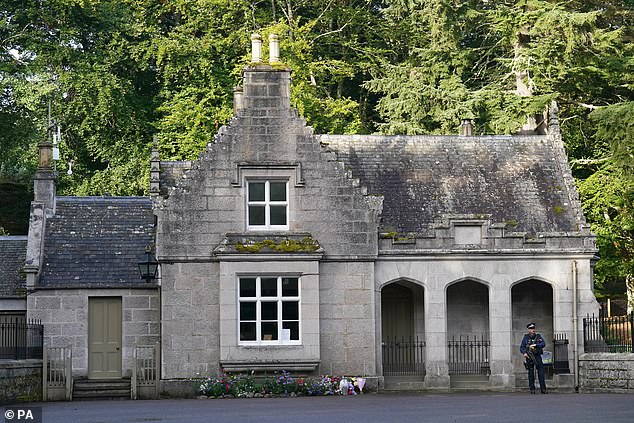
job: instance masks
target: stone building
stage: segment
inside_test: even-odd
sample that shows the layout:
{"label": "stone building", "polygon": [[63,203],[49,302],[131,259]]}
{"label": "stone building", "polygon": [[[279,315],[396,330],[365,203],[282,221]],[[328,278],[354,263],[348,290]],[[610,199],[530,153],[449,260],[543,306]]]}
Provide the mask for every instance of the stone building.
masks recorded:
{"label": "stone building", "polygon": [[[259,57],[260,39],[255,36],[253,62],[243,70],[243,86],[235,91],[235,114],[193,162],[167,162],[152,154],[150,198],[56,197],[52,172],[44,157],[36,181],[27,252],[28,315],[44,321],[48,345],[74,346],[73,372],[79,377],[102,378],[130,377],[133,346],[160,341],[163,392],[176,392],[181,380],[224,371],[268,372],[285,369],[299,373],[361,375],[375,379],[379,385],[445,389],[475,380],[480,388],[514,389],[525,373],[517,350],[527,321],[535,321],[550,347],[555,336],[570,339],[570,363],[580,344],[581,317],[597,310],[592,278],[595,243],[584,218],[567,161],[555,111],[551,110],[540,131],[522,136],[472,136],[465,121],[463,135],[431,136],[315,135],[290,105],[291,71],[278,63],[276,38],[270,39],[272,56],[267,64]],[[151,283],[140,280],[136,267],[147,245],[154,249],[161,276]],[[106,354],[95,342],[103,333],[113,333],[115,349]],[[572,387],[569,375],[554,375],[553,385]]]}

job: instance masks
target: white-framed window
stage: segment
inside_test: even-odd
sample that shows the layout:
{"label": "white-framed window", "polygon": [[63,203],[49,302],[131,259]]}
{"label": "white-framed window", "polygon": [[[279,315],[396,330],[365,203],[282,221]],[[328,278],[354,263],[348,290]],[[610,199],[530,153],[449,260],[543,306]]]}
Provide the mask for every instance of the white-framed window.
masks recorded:
{"label": "white-framed window", "polygon": [[247,229],[252,230],[288,230],[289,201],[288,184],[288,180],[249,180],[247,183]]}
{"label": "white-framed window", "polygon": [[238,280],[239,343],[243,345],[256,344],[260,345],[293,344],[300,345],[300,278],[295,276],[241,276]]}

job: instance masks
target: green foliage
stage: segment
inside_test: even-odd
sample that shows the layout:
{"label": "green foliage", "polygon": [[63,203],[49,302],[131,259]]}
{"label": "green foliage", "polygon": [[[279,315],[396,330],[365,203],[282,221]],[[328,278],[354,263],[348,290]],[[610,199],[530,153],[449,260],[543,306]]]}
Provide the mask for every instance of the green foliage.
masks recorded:
{"label": "green foliage", "polygon": [[539,115],[552,99],[559,103],[561,128],[589,220],[598,236],[602,260],[597,266],[598,282],[633,277],[631,244],[633,149],[632,134],[633,110],[634,12],[629,1],[532,0],[514,1],[468,0],[297,1],[151,0],[0,0],[0,177],[15,182],[28,183],[36,168],[36,143],[47,139],[47,107],[62,129],[59,192],[65,194],[98,195],[132,195],[148,193],[148,166],[152,135],[158,134],[162,159],[194,159],[232,114],[232,88],[240,83],[242,68],[248,64],[249,35],[257,30],[265,41],[271,31],[280,34],[282,62],[293,70],[292,103],[318,133],[455,133],[462,118],[473,118],[477,133],[513,133],[522,127],[528,116]]}

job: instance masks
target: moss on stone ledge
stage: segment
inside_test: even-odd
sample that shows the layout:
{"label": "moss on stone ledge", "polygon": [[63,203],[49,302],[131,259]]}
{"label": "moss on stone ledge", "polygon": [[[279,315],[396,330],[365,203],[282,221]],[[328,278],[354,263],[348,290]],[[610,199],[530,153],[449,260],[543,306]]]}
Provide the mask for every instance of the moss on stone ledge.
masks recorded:
{"label": "moss on stone ledge", "polygon": [[305,237],[297,241],[290,239],[284,239],[278,242],[270,239],[265,239],[258,242],[252,242],[236,243],[235,248],[237,252],[252,253],[256,253],[268,251],[283,253],[311,253],[317,251],[320,247],[318,241],[310,237]]}

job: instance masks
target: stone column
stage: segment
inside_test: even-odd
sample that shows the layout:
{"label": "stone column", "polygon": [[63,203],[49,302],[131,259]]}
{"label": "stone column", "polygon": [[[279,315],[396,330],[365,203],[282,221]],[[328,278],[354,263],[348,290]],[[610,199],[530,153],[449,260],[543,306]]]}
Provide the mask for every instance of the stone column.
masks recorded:
{"label": "stone column", "polygon": [[491,344],[489,356],[491,373],[490,380],[491,387],[495,389],[512,388],[515,386],[515,381],[514,368],[512,362],[512,352],[517,347],[513,345],[509,348],[509,344],[512,339],[512,332],[511,312],[512,308],[511,299],[511,292],[508,281],[504,280],[499,280],[491,285],[489,292],[490,339]]}
{"label": "stone column", "polygon": [[424,296],[425,300],[425,322],[426,344],[425,356],[426,364],[425,386],[430,389],[449,389],[450,383],[448,368],[446,323],[446,298],[445,291],[443,286],[431,286],[425,292]]}

